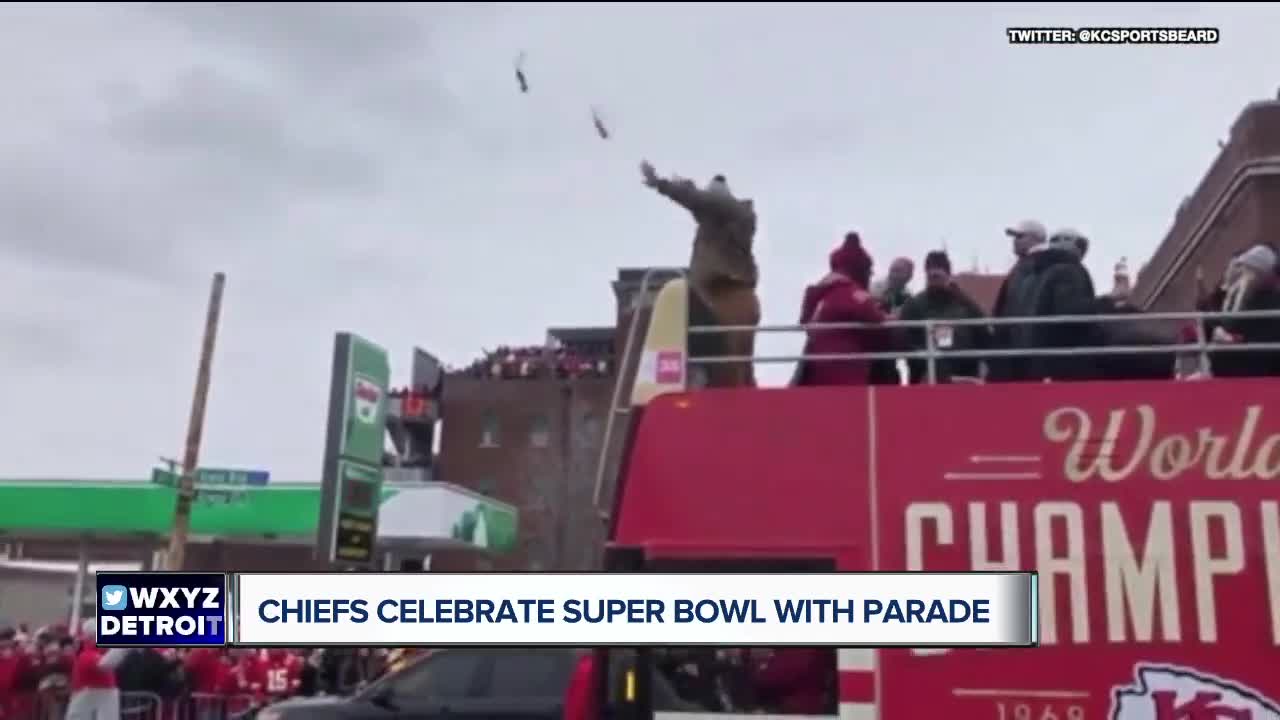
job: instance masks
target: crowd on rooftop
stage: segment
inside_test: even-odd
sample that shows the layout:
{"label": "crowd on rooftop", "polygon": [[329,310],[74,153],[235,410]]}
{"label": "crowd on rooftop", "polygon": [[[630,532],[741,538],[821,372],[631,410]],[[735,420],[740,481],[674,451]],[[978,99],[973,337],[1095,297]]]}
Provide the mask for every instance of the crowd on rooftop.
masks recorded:
{"label": "crowd on rooftop", "polygon": [[608,377],[612,372],[613,358],[610,352],[580,352],[574,348],[539,346],[534,345],[515,347],[501,346],[492,351],[484,350],[481,356],[463,370],[466,375],[476,378],[503,379],[539,379],[554,378],[563,379]]}

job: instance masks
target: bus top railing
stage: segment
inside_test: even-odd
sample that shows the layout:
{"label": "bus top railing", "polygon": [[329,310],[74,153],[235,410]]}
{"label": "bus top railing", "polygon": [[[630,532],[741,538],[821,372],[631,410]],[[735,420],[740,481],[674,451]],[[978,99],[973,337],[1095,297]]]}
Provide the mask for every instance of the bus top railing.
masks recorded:
{"label": "bus top railing", "polygon": [[710,334],[745,331],[762,332],[788,332],[835,329],[857,329],[929,327],[934,325],[965,326],[1039,325],[1046,324],[1111,322],[1145,323],[1163,321],[1191,321],[1222,318],[1239,319],[1280,318],[1280,310],[1262,310],[1258,311],[1233,311],[1095,314],[1051,316],[912,320],[888,320],[882,323],[816,323],[749,326],[743,325],[714,325],[692,326],[687,329],[690,334]]}
{"label": "bus top railing", "polygon": [[[946,359],[966,359],[1121,355],[1199,354],[1202,358],[1217,352],[1280,351],[1280,343],[1217,343],[1206,333],[1204,321],[1216,319],[1275,319],[1280,323],[1280,309],[1266,311],[1133,313],[1031,317],[981,318],[962,319],[892,320],[881,323],[816,323],[751,326],[690,326],[689,334],[720,334],[736,332],[777,333],[851,329],[907,330],[923,328],[925,348],[845,354],[811,354],[760,356],[711,355],[690,357],[686,362],[692,366],[750,361],[756,364],[866,360],[926,360],[928,383],[936,383],[936,361]],[[950,349],[937,347],[932,330],[937,327],[975,327],[1102,323],[1123,323],[1145,325],[1164,321],[1195,322],[1196,337],[1193,342],[1159,341],[1141,344],[1099,344],[1069,347]]]}

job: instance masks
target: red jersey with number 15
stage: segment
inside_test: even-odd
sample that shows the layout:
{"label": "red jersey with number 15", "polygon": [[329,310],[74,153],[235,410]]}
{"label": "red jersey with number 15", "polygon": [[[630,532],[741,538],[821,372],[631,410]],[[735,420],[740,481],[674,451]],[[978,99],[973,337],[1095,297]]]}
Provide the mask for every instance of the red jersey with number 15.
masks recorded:
{"label": "red jersey with number 15", "polygon": [[254,667],[258,674],[253,683],[261,694],[270,698],[286,697],[293,694],[300,688],[303,659],[296,654],[283,650],[272,650],[264,652]]}

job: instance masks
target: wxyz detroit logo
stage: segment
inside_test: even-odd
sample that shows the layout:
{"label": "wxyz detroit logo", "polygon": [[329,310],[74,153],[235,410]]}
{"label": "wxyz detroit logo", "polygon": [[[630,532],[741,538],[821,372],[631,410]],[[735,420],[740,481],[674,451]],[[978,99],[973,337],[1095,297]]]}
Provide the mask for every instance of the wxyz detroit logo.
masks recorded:
{"label": "wxyz detroit logo", "polygon": [[1006,28],[1009,44],[1068,44],[1091,45],[1149,44],[1215,44],[1219,42],[1220,32],[1217,28],[1081,28]]}

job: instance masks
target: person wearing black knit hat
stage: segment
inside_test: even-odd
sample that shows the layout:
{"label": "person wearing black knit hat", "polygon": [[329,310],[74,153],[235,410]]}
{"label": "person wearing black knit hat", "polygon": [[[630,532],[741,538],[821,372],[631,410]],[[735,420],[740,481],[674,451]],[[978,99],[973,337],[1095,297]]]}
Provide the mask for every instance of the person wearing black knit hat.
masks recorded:
{"label": "person wearing black knit hat", "polygon": [[[982,378],[981,363],[975,358],[945,358],[948,351],[989,349],[993,344],[993,334],[988,325],[954,325],[947,321],[980,319],[986,317],[980,306],[953,282],[951,261],[945,251],[931,251],[924,262],[926,288],[910,298],[903,306],[900,317],[903,321],[938,321],[930,326],[928,335],[923,327],[904,328],[900,342],[914,350],[924,350],[930,347],[943,357],[935,362],[935,378],[937,382],[950,382],[956,378]],[[928,380],[928,361],[921,359],[908,360],[911,384],[919,384]]]}

